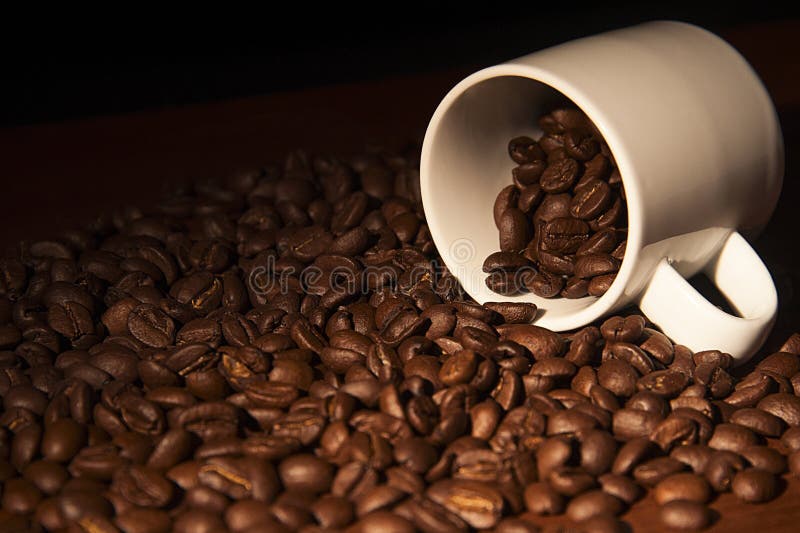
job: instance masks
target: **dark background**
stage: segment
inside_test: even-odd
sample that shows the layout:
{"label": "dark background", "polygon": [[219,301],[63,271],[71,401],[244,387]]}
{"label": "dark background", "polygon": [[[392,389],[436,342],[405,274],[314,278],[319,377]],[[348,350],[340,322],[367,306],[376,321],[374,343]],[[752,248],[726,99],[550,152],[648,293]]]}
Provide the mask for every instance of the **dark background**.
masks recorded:
{"label": "dark background", "polygon": [[494,2],[480,9],[461,6],[429,8],[407,3],[323,13],[313,4],[285,10],[248,14],[223,10],[200,23],[180,13],[165,17],[160,13],[93,14],[97,22],[40,21],[38,15],[6,18],[0,30],[2,69],[0,125],[18,125],[175,106],[303,88],[448,69],[485,66],[571,39],[654,19],[676,19],[699,24],[719,33],[740,25],[784,19],[794,14],[789,2],[686,2],[682,3],[612,2],[516,2]]}

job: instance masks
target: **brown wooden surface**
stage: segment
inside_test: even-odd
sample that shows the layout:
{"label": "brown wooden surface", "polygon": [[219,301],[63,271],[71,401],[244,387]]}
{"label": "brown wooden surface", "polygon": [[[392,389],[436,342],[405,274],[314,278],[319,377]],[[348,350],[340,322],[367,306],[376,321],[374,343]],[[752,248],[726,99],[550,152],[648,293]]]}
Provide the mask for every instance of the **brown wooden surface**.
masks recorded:
{"label": "brown wooden surface", "polygon": [[[298,147],[329,154],[351,154],[370,144],[396,147],[421,138],[433,109],[448,89],[470,71],[462,70],[322,88],[210,104],[56,124],[0,129],[0,166],[3,202],[0,211],[0,246],[5,247],[20,240],[54,236],[53,226],[63,228],[88,220],[100,212],[122,205],[146,205],[158,198],[163,182],[221,175],[281,158],[287,151]],[[800,137],[800,20],[732,28],[722,34],[752,62],[777,104],[786,142],[787,170],[781,200],[770,224],[754,244],[774,275],[781,302],[778,323],[764,350],[776,347],[790,332],[800,330],[797,293],[800,289],[800,254],[796,253],[798,246],[800,191],[799,183]],[[720,515],[711,532],[800,531],[800,482],[791,480],[779,498],[766,505],[741,504],[729,494],[719,497],[712,506]],[[636,531],[660,531],[655,504],[648,498],[635,505],[625,516]],[[565,522],[561,519],[537,520],[542,523]]]}

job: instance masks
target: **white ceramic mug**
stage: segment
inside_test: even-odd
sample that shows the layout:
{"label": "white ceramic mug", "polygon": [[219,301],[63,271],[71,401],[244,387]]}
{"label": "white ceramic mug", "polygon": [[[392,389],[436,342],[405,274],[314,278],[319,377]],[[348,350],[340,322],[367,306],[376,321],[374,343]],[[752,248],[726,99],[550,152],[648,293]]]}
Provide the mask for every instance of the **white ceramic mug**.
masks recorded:
{"label": "white ceramic mug", "polygon": [[[730,353],[741,362],[760,348],[774,321],[778,303],[774,284],[764,264],[739,232],[751,236],[765,226],[779,197],[783,174],[783,141],[774,106],[755,72],[732,47],[708,31],[685,23],[659,21],[576,40],[482,70],[464,79],[447,94],[433,115],[425,137],[421,163],[422,198],[430,230],[444,262],[477,302],[509,300],[534,302],[542,309],[535,323],[559,331],[576,329],[633,302],[673,340],[694,350],[719,349]],[[509,184],[513,163],[507,155],[507,142],[518,135],[540,136],[535,119],[565,96],[582,109],[595,124],[615,157],[626,192],[629,223],[627,249],[615,282],[602,297],[544,299],[529,293],[506,298],[487,289],[481,268],[484,258],[499,248],[497,230],[493,221],[493,202],[499,191]],[[685,280],[703,270],[741,316],[730,315],[711,304]]]}

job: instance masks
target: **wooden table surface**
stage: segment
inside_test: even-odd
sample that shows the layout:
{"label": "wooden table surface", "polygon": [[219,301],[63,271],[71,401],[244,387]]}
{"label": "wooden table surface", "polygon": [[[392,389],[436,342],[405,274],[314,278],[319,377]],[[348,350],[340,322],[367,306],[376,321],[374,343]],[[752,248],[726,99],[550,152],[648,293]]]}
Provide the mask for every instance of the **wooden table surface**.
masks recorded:
{"label": "wooden table surface", "polygon": [[[280,159],[290,149],[301,148],[328,154],[353,154],[369,144],[396,147],[421,138],[430,116],[444,93],[471,70],[461,70],[297,91],[231,101],[61,123],[0,129],[0,168],[3,194],[0,212],[0,247],[12,245],[19,240],[52,236],[54,225],[61,228],[85,222],[100,212],[124,205],[145,205],[157,199],[165,182],[223,175],[237,169],[256,166]],[[800,158],[800,21],[785,21],[732,28],[722,34],[746,56],[764,81],[777,106],[785,137],[787,162],[783,193],[774,217],[762,235],[753,243],[770,269],[778,287],[780,302],[779,321],[764,350],[775,349],[791,332],[800,330],[800,256],[799,252]],[[777,500],[765,505],[742,504],[729,494],[719,497],[711,506],[721,515],[709,532],[800,531],[800,481],[787,479],[786,488]],[[635,531],[661,531],[651,497],[636,504],[625,516]],[[566,523],[563,518],[535,519],[540,523]]]}

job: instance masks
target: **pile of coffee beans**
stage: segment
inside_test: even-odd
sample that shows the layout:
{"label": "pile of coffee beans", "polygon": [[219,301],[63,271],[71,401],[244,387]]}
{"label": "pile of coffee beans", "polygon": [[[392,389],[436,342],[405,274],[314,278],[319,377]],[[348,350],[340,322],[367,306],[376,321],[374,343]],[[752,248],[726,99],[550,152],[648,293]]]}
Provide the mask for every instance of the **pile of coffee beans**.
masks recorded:
{"label": "pile of coffee beans", "polygon": [[494,205],[494,220],[499,232],[499,251],[487,257],[483,266],[486,286],[498,294],[513,295],[528,291],[545,298],[578,298],[603,295],[612,284],[624,256],[627,234],[627,215],[624,190],[620,176],[609,148],[593,124],[579,109],[561,108],[539,118],[538,123],[544,134],[538,141],[526,136],[516,137],[509,142],[508,153],[517,166],[512,171],[513,183],[500,191]]}
{"label": "pile of coffee beans", "polygon": [[130,208],[50,240],[21,244],[0,259],[0,532],[57,531],[100,533],[346,531],[352,533],[480,530],[536,532],[541,515],[562,515],[582,531],[625,531],[620,514],[651,490],[665,525],[683,529],[701,529],[712,520],[707,504],[715,492],[733,491],[743,502],[767,502],[781,491],[779,475],[788,469],[800,474],[800,334],[741,379],[735,379],[730,355],[716,351],[692,353],[651,327],[641,315],[619,316],[565,335],[530,324],[537,307],[524,303],[474,303],[466,300],[436,254],[421,209],[416,155],[400,156],[377,152],[344,161],[293,153],[284,165],[239,173],[228,179],[177,188],[167,200],[146,213]]}

